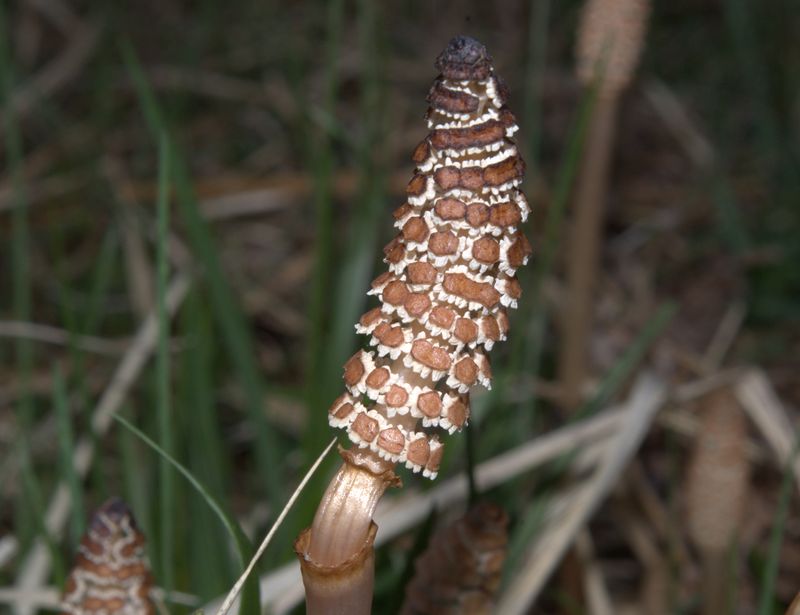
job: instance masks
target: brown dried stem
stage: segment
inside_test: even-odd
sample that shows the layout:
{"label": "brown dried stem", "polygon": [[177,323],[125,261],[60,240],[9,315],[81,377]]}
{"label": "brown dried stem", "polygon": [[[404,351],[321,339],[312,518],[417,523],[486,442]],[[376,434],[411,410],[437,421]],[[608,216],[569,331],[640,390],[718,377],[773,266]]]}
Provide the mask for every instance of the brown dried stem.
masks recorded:
{"label": "brown dried stem", "polygon": [[587,373],[587,347],[592,328],[593,298],[598,274],[601,249],[601,237],[609,175],[610,157],[613,148],[617,108],[616,99],[599,97],[595,106],[589,126],[583,157],[583,161],[574,204],[574,217],[569,239],[570,255],[567,264],[567,293],[564,317],[564,339],[559,368],[563,390],[565,407],[573,411],[583,398],[582,389]]}
{"label": "brown dried stem", "polygon": [[586,86],[594,88],[597,94],[588,130],[574,205],[574,217],[569,239],[570,253],[567,265],[567,296],[563,323],[564,341],[559,361],[559,373],[564,389],[564,407],[574,409],[582,399],[581,390],[587,374],[587,344],[591,330],[592,314],[592,299],[598,274],[605,203],[608,187],[610,159],[613,146],[619,96],[631,80],[643,46],[649,7],[647,0],[587,0],[584,7],[577,39],[577,74]]}

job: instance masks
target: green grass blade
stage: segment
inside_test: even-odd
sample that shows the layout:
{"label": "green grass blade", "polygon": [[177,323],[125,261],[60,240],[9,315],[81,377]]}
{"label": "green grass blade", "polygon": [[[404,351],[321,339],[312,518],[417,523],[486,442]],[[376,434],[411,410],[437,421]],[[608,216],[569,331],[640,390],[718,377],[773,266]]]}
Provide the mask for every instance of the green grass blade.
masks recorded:
{"label": "green grass blade", "polygon": [[[11,257],[9,261],[12,284],[12,312],[17,321],[28,322],[31,316],[32,294],[29,258],[30,250],[30,237],[27,196],[22,172],[24,155],[22,139],[14,107],[10,102],[15,83],[14,72],[9,49],[11,38],[6,18],[5,5],[0,7],[0,104],[2,102],[5,158],[9,169],[14,206],[11,223]],[[34,411],[30,385],[34,357],[31,341],[21,337],[16,340],[14,348],[16,373],[21,382],[23,391],[17,406],[16,419],[19,436],[16,443],[24,484],[39,488],[33,471],[30,447],[28,440]],[[28,497],[18,498],[14,518],[16,531],[23,546],[27,546],[35,530],[31,521],[35,512]]]}
{"label": "green grass blade", "polygon": [[738,58],[737,74],[746,86],[743,91],[751,97],[756,116],[753,128],[755,130],[759,152],[758,160],[764,167],[765,174],[769,176],[774,173],[783,151],[780,135],[781,129],[770,97],[769,77],[770,69],[762,60],[762,55],[755,29],[755,22],[753,14],[759,7],[743,0],[728,0],[724,5],[726,22],[735,44]]}
{"label": "green grass blade", "polygon": [[[345,241],[342,246],[341,257],[335,268],[335,290],[332,301],[326,296],[329,333],[320,341],[312,341],[311,348],[316,360],[310,367],[308,405],[310,417],[303,441],[303,447],[307,458],[312,458],[331,435],[324,417],[325,408],[341,393],[341,368],[357,342],[354,325],[363,310],[367,299],[366,292],[379,253],[377,249],[381,223],[385,219],[385,172],[375,154],[384,130],[385,107],[384,103],[385,89],[381,77],[383,69],[380,41],[380,6],[363,0],[357,4],[359,44],[365,59],[359,103],[359,110],[363,128],[358,134],[359,138],[349,143],[355,150],[359,172],[358,189]],[[307,523],[318,503],[318,495],[324,488],[327,472],[323,470],[314,477],[298,505],[297,523]],[[336,19],[331,19],[328,26],[333,30],[341,26]],[[334,101],[330,100],[330,113],[335,111]],[[336,38],[339,32],[332,31],[329,36]],[[316,331],[312,326],[311,336],[316,337]],[[323,469],[333,464],[330,458]]]}
{"label": "green grass blade", "polygon": [[758,615],[773,615],[775,611],[775,591],[777,580],[781,549],[783,545],[786,526],[792,497],[794,489],[794,474],[793,469],[800,447],[800,433],[795,439],[793,450],[785,466],[780,491],[778,507],[770,536],[767,559],[762,575],[758,603]]}
{"label": "green grass blade", "polygon": [[24,499],[30,508],[32,516],[31,521],[38,536],[45,544],[51,558],[55,586],[62,586],[66,578],[66,570],[63,556],[54,537],[45,524],[45,511],[38,479],[30,466],[26,466],[21,472]]}
{"label": "green grass blade", "polygon": [[[192,350],[183,354],[180,389],[181,397],[180,407],[190,410],[181,417],[182,431],[192,435],[185,444],[188,455],[188,466],[195,475],[200,478],[215,497],[222,498],[230,475],[229,461],[225,450],[215,405],[213,359],[216,349],[210,313],[200,294],[195,290],[186,298],[181,323],[181,336]],[[197,505],[201,497],[191,492],[188,505],[195,512],[189,517],[188,536],[208,536],[207,540],[201,541],[190,540],[187,551],[192,592],[207,600],[226,591],[235,575],[235,565],[226,541],[211,531],[216,521],[206,507]]]}
{"label": "green grass blade", "polygon": [[549,498],[545,496],[541,496],[534,499],[525,510],[520,521],[516,523],[509,540],[508,553],[503,566],[503,584],[508,583],[512,577],[516,575],[532,540],[537,536],[544,522]]}
{"label": "green grass blade", "polygon": [[83,322],[81,324],[81,330],[84,334],[91,335],[96,334],[102,323],[104,302],[113,282],[119,247],[118,235],[115,228],[107,232],[100,247],[97,264],[92,274],[89,299]]}
{"label": "green grass blade", "polygon": [[710,188],[715,209],[717,216],[720,233],[723,239],[733,253],[738,256],[743,255],[751,246],[751,241],[746,227],[744,223],[736,195],[732,189],[729,179],[719,170],[714,170],[710,182]]}
{"label": "green grass blade", "polygon": [[[156,536],[156,531],[154,525],[151,502],[152,494],[151,486],[155,478],[150,457],[144,454],[144,447],[139,439],[131,432],[125,429],[120,429],[117,433],[118,450],[120,451],[124,498],[130,505],[145,536]],[[119,411],[126,414],[130,414],[130,407],[126,405]]]}
{"label": "green grass blade", "polygon": [[539,160],[542,128],[541,114],[542,84],[547,56],[548,31],[550,8],[550,0],[541,0],[529,4],[528,43],[526,54],[525,73],[523,100],[523,109],[521,127],[526,137],[523,146],[525,160],[528,166],[528,173],[534,175],[539,172],[540,164]]}
{"label": "green grass blade", "polygon": [[277,434],[272,431],[265,416],[264,405],[266,390],[256,359],[256,351],[246,319],[235,299],[235,295],[226,281],[209,228],[199,214],[196,201],[186,171],[180,161],[176,160],[180,167],[175,169],[174,177],[178,202],[195,252],[202,260],[211,295],[211,303],[222,332],[222,339],[232,360],[245,394],[249,415],[256,437],[256,452],[257,475],[263,479],[269,503],[277,507],[284,498],[285,488],[283,480],[283,448]]}
{"label": "green grass blade", "polygon": [[[224,509],[220,502],[211,493],[189,470],[160,447],[157,443],[122,416],[115,414],[113,418],[171,464],[192,486],[202,497],[211,510],[215,513],[235,545],[239,564],[244,571],[253,551],[252,545],[236,521]],[[246,615],[260,613],[259,590],[257,579],[253,577],[245,585],[242,595],[240,614]],[[202,539],[200,536],[194,539]]]}
{"label": "green grass blade", "polygon": [[[156,404],[158,417],[160,446],[166,453],[173,453],[173,442],[171,407],[169,337],[169,318],[166,306],[166,296],[169,273],[167,250],[169,219],[170,161],[170,146],[167,134],[161,133],[159,140],[159,164],[157,210],[157,294],[158,336],[156,358]],[[159,467],[160,509],[161,530],[160,535],[160,565],[163,587],[167,592],[174,588],[174,572],[175,494],[173,482],[173,474],[168,461],[163,456]]]}
{"label": "green grass blade", "polygon": [[[330,280],[333,269],[333,246],[332,239],[333,217],[331,188],[334,158],[330,134],[324,130],[320,131],[305,128],[306,158],[313,174],[314,193],[313,197],[316,233],[314,266],[309,297],[306,376],[308,384],[306,395],[310,418],[304,437],[303,447],[309,459],[327,438],[327,426],[324,421],[315,420],[318,413],[328,402],[329,389],[326,385],[329,359],[327,327],[330,314]],[[312,124],[311,117],[321,114],[325,118],[333,118],[339,83],[337,66],[343,26],[344,0],[333,0],[327,4],[325,49],[324,90],[321,109],[307,109],[308,125]]]}
{"label": "green grass blade", "polygon": [[572,128],[569,135],[564,159],[559,168],[552,203],[549,209],[544,231],[544,238],[540,255],[535,261],[534,270],[536,289],[540,289],[542,280],[552,271],[561,238],[561,230],[567,206],[580,165],[585,138],[597,95],[595,90],[591,90],[582,98],[575,123]]}
{"label": "green grass blade", "polygon": [[71,516],[71,533],[73,545],[77,545],[84,531],[86,514],[81,485],[81,481],[75,470],[73,463],[74,455],[74,440],[68,406],[66,387],[60,365],[56,364],[53,369],[53,404],[56,416],[62,475],[65,483],[69,488],[72,505]]}

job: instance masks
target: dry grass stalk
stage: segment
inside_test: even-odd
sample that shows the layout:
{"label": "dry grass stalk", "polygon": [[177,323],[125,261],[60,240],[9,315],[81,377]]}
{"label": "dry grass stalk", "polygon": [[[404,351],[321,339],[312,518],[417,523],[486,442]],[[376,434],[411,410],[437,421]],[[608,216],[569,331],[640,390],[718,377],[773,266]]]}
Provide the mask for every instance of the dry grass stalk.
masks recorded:
{"label": "dry grass stalk", "polygon": [[577,181],[569,243],[570,249],[567,265],[567,294],[563,324],[564,330],[563,349],[559,359],[559,373],[564,389],[566,407],[571,410],[581,402],[581,390],[587,374],[587,344],[591,331],[593,296],[601,253],[601,241],[605,199],[608,189],[609,166],[613,146],[619,95],[632,78],[644,41],[649,5],[646,0],[588,0],[585,4],[577,40],[577,73],[587,87],[595,87],[598,93],[587,132],[581,171]]}
{"label": "dry grass stalk", "polygon": [[578,536],[576,543],[576,550],[584,571],[582,590],[587,602],[587,614],[592,615],[614,615],[615,609],[606,583],[601,565],[596,556],[593,540],[588,528],[584,528]]}
{"label": "dry grass stalk", "polygon": [[793,454],[797,432],[786,408],[779,398],[766,373],[761,368],[751,368],[736,382],[735,389],[739,402],[772,450],[781,466],[790,464],[799,491],[800,489],[800,458]]}
{"label": "dry grass stalk", "polygon": [[799,592],[787,610],[785,615],[800,615],[800,594]]}
{"label": "dry grass stalk", "polygon": [[730,585],[728,577],[728,552],[738,532],[744,516],[749,486],[749,463],[747,455],[747,420],[730,389],[720,389],[701,401],[701,423],[688,469],[686,490],[689,535],[700,552],[703,560],[704,588],[704,612],[709,614],[726,612]]}
{"label": "dry grass stalk", "polygon": [[519,188],[525,168],[512,137],[517,128],[513,114],[506,107],[507,88],[494,73],[487,50],[473,38],[455,37],[435,63],[440,72],[429,93],[428,134],[411,156],[418,167],[407,188],[407,201],[393,213],[400,233],[383,250],[390,270],[373,280],[371,293],[379,298],[381,305],[363,315],[355,329],[369,338],[371,350],[358,352],[344,365],[345,392],[329,409],[329,424],[345,430],[355,448],[343,452],[344,464],[324,495],[311,529],[302,534],[296,546],[303,570],[309,612],[368,613],[371,604],[373,512],[386,487],[398,482],[392,470],[397,462],[434,479],[444,452],[439,436],[422,430],[452,432],[463,428],[469,420],[469,390],[477,384],[490,386],[491,374],[487,353],[496,342],[505,339],[508,328],[507,309],[515,307],[521,291],[514,271],[526,262],[531,248],[518,227],[528,216],[528,205]]}
{"label": "dry grass stalk", "polygon": [[501,580],[501,570],[505,558],[508,539],[508,516],[501,507],[487,502],[482,502],[472,507],[462,518],[438,531],[433,535],[427,548],[415,562],[415,574],[406,589],[405,601],[401,611],[401,615],[437,615],[447,613],[477,615],[492,613],[494,597]]}
{"label": "dry grass stalk", "polygon": [[144,549],[145,538],[138,528],[130,510],[124,502],[116,497],[106,502],[93,514],[89,526],[80,543],[75,563],[67,579],[61,605],[62,615],[101,615],[112,613],[123,615],[152,615],[155,611],[149,597],[152,580]]}

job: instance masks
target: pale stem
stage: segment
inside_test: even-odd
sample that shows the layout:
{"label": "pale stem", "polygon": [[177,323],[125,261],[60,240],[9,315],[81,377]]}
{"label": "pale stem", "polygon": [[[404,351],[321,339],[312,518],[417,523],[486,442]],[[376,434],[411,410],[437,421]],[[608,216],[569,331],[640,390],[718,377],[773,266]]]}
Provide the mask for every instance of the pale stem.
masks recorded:
{"label": "pale stem", "polygon": [[559,371],[565,396],[564,403],[568,410],[574,410],[582,398],[582,386],[587,373],[588,340],[591,330],[594,303],[593,297],[598,275],[605,204],[607,194],[609,167],[613,144],[617,96],[598,96],[589,126],[574,206],[574,215],[569,244],[571,253],[567,264],[568,292],[563,324],[564,330],[564,344],[560,359]]}

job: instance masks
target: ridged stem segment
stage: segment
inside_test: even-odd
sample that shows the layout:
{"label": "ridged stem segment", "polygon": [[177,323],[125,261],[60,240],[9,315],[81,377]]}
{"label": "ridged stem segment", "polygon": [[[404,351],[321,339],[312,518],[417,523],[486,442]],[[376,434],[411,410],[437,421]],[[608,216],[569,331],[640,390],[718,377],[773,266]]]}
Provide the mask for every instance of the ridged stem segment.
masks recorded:
{"label": "ridged stem segment", "polygon": [[375,507],[386,488],[397,481],[390,464],[367,453],[343,451],[345,461],[330,483],[322,499],[312,525],[316,539],[308,545],[307,556],[319,565],[328,566],[339,564],[347,557],[360,549],[369,532]]}
{"label": "ridged stem segment", "polygon": [[295,543],[295,549],[300,561],[306,592],[307,614],[368,614],[371,609],[374,570],[373,559],[373,544],[377,528],[372,519],[377,503],[387,487],[399,483],[389,464],[369,451],[341,451],[344,462],[327,488],[316,514],[311,528],[304,531]]}

